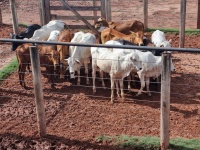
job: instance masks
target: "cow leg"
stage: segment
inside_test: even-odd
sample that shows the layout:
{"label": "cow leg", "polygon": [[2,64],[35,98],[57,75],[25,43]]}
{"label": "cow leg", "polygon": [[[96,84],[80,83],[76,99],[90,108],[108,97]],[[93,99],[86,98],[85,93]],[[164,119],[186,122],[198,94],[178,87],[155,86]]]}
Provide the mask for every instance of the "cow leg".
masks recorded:
{"label": "cow leg", "polygon": [[115,80],[115,84],[117,93],[117,97],[120,98],[119,89],[119,81],[117,80]]}
{"label": "cow leg", "polygon": [[150,89],[149,91],[150,78],[149,77],[145,77],[146,83],[147,92],[148,96],[151,96]]}
{"label": "cow leg", "polygon": [[128,83],[128,90],[131,91],[131,84],[130,86],[131,82],[131,75],[130,73],[127,77]]}
{"label": "cow leg", "polygon": [[125,100],[124,93],[124,92],[123,88],[124,90],[123,81],[122,79],[120,80],[119,81],[120,85],[121,95],[123,102]]}
{"label": "cow leg", "polygon": [[89,83],[88,70],[88,64],[89,63],[85,62],[85,68],[86,80],[86,84],[90,84]]}
{"label": "cow leg", "polygon": [[111,84],[111,103],[113,103],[114,99],[114,81],[112,75],[110,76]]}
{"label": "cow leg", "polygon": [[64,79],[64,67],[62,63],[60,65],[60,79]]}
{"label": "cow leg", "polygon": [[21,68],[20,72],[21,76],[21,86],[25,88],[26,89],[28,89],[26,86],[24,79],[25,77],[26,65],[22,65]]}
{"label": "cow leg", "polygon": [[105,90],[106,89],[104,80],[103,76],[103,72],[100,68],[100,72],[99,70],[100,74],[100,77],[102,82],[102,86]]}
{"label": "cow leg", "polygon": [[77,81],[77,85],[80,85],[80,68],[77,69],[77,74],[78,78]]}
{"label": "cow leg", "polygon": [[21,70],[22,66],[19,62],[18,71],[19,81],[21,86],[23,87],[22,80],[22,70],[21,72],[22,68]]}
{"label": "cow leg", "polygon": [[93,86],[93,93],[96,93],[95,78],[96,80],[96,72],[97,66],[96,65],[92,65],[92,70],[93,68],[92,72]]}
{"label": "cow leg", "polygon": [[141,85],[140,89],[137,94],[136,96],[138,96],[142,93],[143,89],[145,86],[144,75],[140,73],[142,72],[138,71],[138,75],[140,79]]}

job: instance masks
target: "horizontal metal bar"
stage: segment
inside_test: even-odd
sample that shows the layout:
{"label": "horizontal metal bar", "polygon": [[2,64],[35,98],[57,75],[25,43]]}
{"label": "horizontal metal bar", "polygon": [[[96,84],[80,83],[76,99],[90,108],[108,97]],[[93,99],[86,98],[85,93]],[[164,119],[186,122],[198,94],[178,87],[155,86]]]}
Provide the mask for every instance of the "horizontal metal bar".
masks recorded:
{"label": "horizontal metal bar", "polygon": [[171,51],[188,52],[200,52],[200,49],[196,48],[177,48],[171,47],[173,48],[161,47],[157,47],[141,46],[125,45],[120,45],[104,44],[88,44],[73,42],[56,42],[44,41],[28,40],[12,39],[0,38],[0,42],[9,42],[28,43],[40,44],[55,45],[67,45],[89,47],[97,47],[112,48],[116,48],[131,49],[148,50],[167,51]]}

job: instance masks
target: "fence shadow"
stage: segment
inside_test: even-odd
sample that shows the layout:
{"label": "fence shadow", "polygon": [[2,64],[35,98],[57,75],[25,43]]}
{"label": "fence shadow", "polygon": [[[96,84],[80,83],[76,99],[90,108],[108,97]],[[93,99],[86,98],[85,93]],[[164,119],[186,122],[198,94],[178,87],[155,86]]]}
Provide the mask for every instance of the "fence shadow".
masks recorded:
{"label": "fence shadow", "polygon": [[44,149],[42,148],[55,149],[90,149],[109,150],[115,150],[116,148],[116,146],[109,145],[105,145],[101,143],[99,144],[94,142],[94,143],[87,141],[72,140],[64,137],[60,137],[55,135],[47,135],[45,138],[31,137],[20,136],[20,135],[10,133],[8,134],[0,134],[0,138],[4,140],[1,141],[1,147],[4,147],[14,149],[32,149],[39,148]]}

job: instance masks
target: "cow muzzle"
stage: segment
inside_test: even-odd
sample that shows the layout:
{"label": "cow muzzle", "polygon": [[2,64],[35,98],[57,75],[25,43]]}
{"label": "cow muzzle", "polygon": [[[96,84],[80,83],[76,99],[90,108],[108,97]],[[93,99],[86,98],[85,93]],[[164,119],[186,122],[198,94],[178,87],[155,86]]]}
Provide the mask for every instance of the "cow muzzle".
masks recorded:
{"label": "cow muzzle", "polygon": [[75,78],[74,72],[70,72],[70,78],[73,79]]}

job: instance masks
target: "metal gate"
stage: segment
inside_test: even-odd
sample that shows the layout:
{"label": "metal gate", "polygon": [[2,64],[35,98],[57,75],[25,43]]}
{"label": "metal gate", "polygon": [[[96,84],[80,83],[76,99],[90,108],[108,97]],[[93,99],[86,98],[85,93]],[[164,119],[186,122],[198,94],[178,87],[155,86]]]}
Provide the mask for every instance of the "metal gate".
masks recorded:
{"label": "metal gate", "polygon": [[94,30],[93,23],[95,21],[101,16],[107,19],[107,20],[111,20],[110,5],[110,0],[40,0],[40,8],[41,22],[43,25],[46,24],[51,20],[62,20],[66,22],[70,29],[90,29]]}

